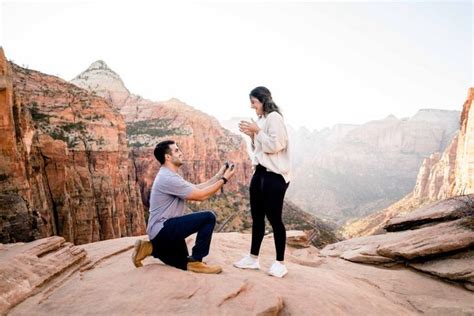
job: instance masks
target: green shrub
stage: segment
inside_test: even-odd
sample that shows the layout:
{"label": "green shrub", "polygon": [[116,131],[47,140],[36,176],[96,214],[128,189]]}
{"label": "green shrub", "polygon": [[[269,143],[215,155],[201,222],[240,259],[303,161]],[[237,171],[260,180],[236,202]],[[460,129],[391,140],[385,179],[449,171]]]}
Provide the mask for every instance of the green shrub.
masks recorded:
{"label": "green shrub", "polygon": [[75,123],[68,123],[64,125],[61,126],[61,127],[64,131],[69,132],[76,130],[80,131],[84,131],[86,128],[84,123],[82,122],[77,122]]}
{"label": "green shrub", "polygon": [[155,119],[151,120],[148,120],[129,123],[127,126],[127,136],[144,135],[148,135],[156,137],[160,137],[172,135],[187,135],[191,134],[184,129],[180,128],[174,128],[170,127],[172,120],[168,119]]}
{"label": "green shrub", "polygon": [[27,107],[30,112],[32,119],[35,121],[49,122],[49,119],[50,115],[43,113],[39,110],[37,102],[34,101],[28,106]]}
{"label": "green shrub", "polygon": [[63,130],[59,129],[54,129],[50,131],[49,130],[49,134],[53,139],[60,140],[67,143],[69,141],[69,137],[67,136]]}

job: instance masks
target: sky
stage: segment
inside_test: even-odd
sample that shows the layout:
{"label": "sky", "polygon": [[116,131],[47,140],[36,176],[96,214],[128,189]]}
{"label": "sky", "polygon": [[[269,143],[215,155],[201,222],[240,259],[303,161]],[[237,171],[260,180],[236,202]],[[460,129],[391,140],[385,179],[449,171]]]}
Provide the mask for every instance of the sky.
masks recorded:
{"label": "sky", "polygon": [[96,60],[104,60],[110,68],[119,74],[130,91],[145,98],[158,101],[176,98],[221,120],[237,117],[253,117],[248,95],[252,88],[263,85],[271,90],[275,103],[279,105],[288,124],[296,128],[304,126],[310,129],[320,129],[338,124],[358,124],[392,115],[400,118],[413,116],[419,109],[430,108],[461,111],[469,87],[474,86],[473,15],[473,1],[307,1],[303,2],[275,1],[119,1],[100,0],[92,1],[28,1],[0,0],[0,43],[8,59],[19,65],[70,80],[83,71]]}

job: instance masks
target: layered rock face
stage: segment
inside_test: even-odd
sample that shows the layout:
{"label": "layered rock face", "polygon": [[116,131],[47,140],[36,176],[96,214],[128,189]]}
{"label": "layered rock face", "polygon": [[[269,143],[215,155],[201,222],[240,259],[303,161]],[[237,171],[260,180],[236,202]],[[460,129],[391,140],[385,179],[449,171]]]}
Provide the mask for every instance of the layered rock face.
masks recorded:
{"label": "layered rock face", "polygon": [[465,102],[461,116],[461,125],[458,134],[444,152],[440,153],[435,153],[425,160],[419,172],[417,182],[414,191],[413,197],[422,203],[428,201],[435,201],[452,196],[474,193],[474,125],[473,120],[474,112],[470,110],[474,97],[474,88],[470,88]]}
{"label": "layered rock face", "polygon": [[382,120],[374,121],[358,126],[354,125],[338,125],[330,129],[312,132],[302,129],[291,132],[292,152],[294,159],[294,179],[288,191],[289,198],[301,207],[323,218],[342,223],[349,219],[365,216],[390,205],[410,192],[415,184],[417,172],[424,158],[435,152],[446,148],[459,128],[459,111],[421,110],[414,116],[408,119],[398,119],[392,116]]}
{"label": "layered rock face", "polygon": [[351,239],[327,246],[321,251],[321,255],[336,256],[354,262],[376,264],[385,264],[402,263],[420,271],[428,273],[435,276],[462,284],[466,288],[474,292],[474,195],[470,195],[454,197],[422,207],[404,216],[397,216],[390,219],[384,228],[388,233]]}
{"label": "layered rock face", "polygon": [[0,306],[0,314],[4,315],[7,310],[12,306],[14,306],[33,294],[39,288],[44,285],[47,285],[50,280],[56,278],[56,282],[68,277],[68,274],[76,272],[81,266],[90,261],[85,250],[65,241],[62,237],[55,236],[37,240],[28,244],[19,243],[4,245],[0,243],[0,287],[2,295]]}
{"label": "layered rock face", "polygon": [[[248,251],[251,238],[250,234],[232,233],[214,233],[210,254],[205,260],[211,264],[220,264],[224,271],[218,275],[198,274],[164,265],[161,261],[150,257],[144,260],[143,268],[135,268],[130,260],[133,244],[137,237],[129,237],[98,242],[74,247],[57,240],[38,240],[31,244],[11,245],[7,248],[0,247],[0,272],[15,271],[9,279],[0,278],[0,312],[12,315],[128,315],[132,314],[149,315],[155,314],[176,315],[405,315],[469,315],[474,313],[473,293],[464,288],[473,265],[461,265],[473,259],[467,259],[444,270],[450,259],[437,266],[434,259],[423,268],[450,278],[460,278],[453,282],[445,282],[441,279],[413,271],[400,264],[386,266],[359,264],[334,256],[323,254],[313,247],[306,247],[304,234],[300,232],[288,232],[290,243],[287,248],[285,262],[290,272],[282,279],[267,276],[266,271],[275,259],[273,238],[264,238],[260,254],[261,270],[242,270],[234,268],[232,264]],[[403,245],[395,247],[384,247],[388,255],[393,252],[410,253]],[[194,244],[194,235],[188,239],[188,248]],[[462,230],[458,227],[455,236],[462,236]],[[61,257],[65,258],[58,267],[56,259]],[[51,249],[47,256],[39,249]],[[40,265],[44,267],[41,274],[37,269]],[[22,269],[13,269],[16,264]],[[52,244],[60,245],[56,250]]]}
{"label": "layered rock face", "polygon": [[111,106],[107,101],[58,78],[9,64],[2,55],[2,67],[7,70],[5,77],[10,84],[1,92],[5,101],[1,105],[3,127],[8,136],[1,139],[3,163],[0,180],[2,199],[13,203],[13,209],[6,203],[2,203],[1,242],[10,242],[33,239],[53,235],[59,235],[77,244],[131,235],[143,234],[145,230],[144,213],[134,167],[130,160],[123,118]]}
{"label": "layered rock face", "polygon": [[417,179],[413,193],[413,198],[422,201],[435,201],[443,199],[453,195],[453,185],[455,176],[456,156],[458,141],[458,135],[453,140],[443,153],[438,152],[434,153],[424,160],[417,175]]}
{"label": "layered rock face", "polygon": [[466,102],[464,103],[461,118],[461,126],[457,135],[442,153],[436,152],[432,154],[424,160],[419,170],[415,187],[412,192],[399,201],[380,211],[365,218],[356,221],[350,222],[342,228],[342,234],[346,237],[363,236],[383,231],[383,226],[393,217],[402,214],[406,214],[422,205],[447,198],[474,192],[474,179],[473,160],[474,155],[472,148],[474,140],[473,123],[470,119],[470,115],[472,116],[471,106],[474,96],[474,88],[470,88]]}
{"label": "layered rock face", "polygon": [[467,99],[463,106],[463,111],[461,117],[461,127],[459,137],[456,159],[455,184],[454,186],[453,195],[466,194],[474,193],[474,110],[472,110],[472,105],[474,98],[474,88],[469,88]]}
{"label": "layered rock face", "polygon": [[[27,148],[31,148],[33,128],[26,129],[22,132],[19,127],[21,121],[25,125],[25,120],[21,114],[23,110],[18,103],[14,103],[13,76],[12,69],[6,59],[2,48],[0,49],[0,128],[2,135],[0,139],[0,212],[1,216],[0,227],[0,241],[30,240],[51,235],[55,229],[50,200],[43,198],[36,199],[37,203],[30,208],[27,202],[33,200],[29,178],[39,186],[43,185],[43,176],[29,177],[33,172],[24,164]],[[30,146],[25,146],[24,137],[26,141]],[[36,169],[38,164],[33,164]],[[43,195],[47,192],[43,189]]]}

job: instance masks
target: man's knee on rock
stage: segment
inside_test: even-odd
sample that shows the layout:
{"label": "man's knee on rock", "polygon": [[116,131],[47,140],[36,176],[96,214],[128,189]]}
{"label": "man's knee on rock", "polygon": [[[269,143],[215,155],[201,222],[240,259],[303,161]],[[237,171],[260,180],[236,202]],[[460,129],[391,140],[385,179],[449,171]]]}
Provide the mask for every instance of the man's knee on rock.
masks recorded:
{"label": "man's knee on rock", "polygon": [[216,221],[216,216],[214,212],[212,211],[207,211],[206,214],[209,221],[215,223]]}

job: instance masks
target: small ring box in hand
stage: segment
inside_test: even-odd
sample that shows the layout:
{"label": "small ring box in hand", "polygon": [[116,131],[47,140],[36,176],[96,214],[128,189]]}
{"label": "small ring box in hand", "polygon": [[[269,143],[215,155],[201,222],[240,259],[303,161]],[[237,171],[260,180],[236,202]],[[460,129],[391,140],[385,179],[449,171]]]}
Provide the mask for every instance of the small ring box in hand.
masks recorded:
{"label": "small ring box in hand", "polygon": [[[234,168],[234,164],[228,164],[230,163],[226,161],[225,163],[225,167],[224,174],[226,170],[230,168],[230,170],[233,170]],[[228,181],[228,179],[224,176],[223,176],[219,179],[222,179],[224,182],[224,186]],[[224,190],[222,185],[221,189],[221,193],[224,193]]]}

